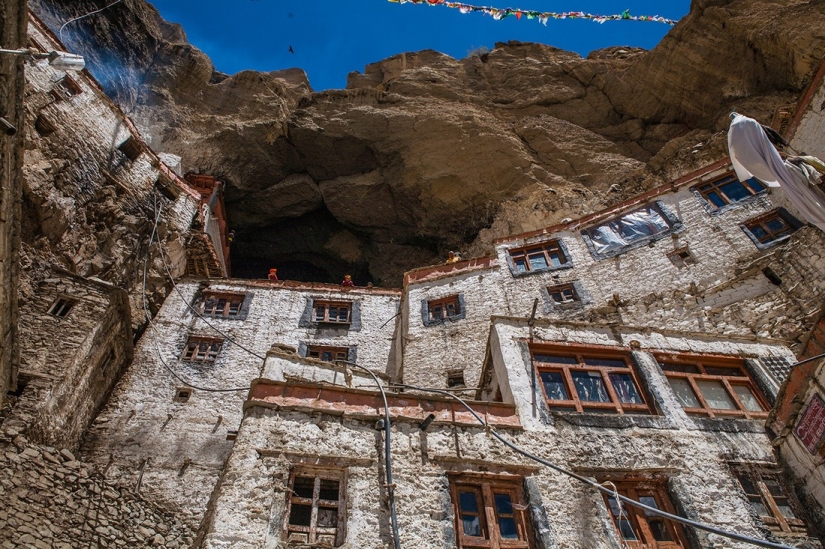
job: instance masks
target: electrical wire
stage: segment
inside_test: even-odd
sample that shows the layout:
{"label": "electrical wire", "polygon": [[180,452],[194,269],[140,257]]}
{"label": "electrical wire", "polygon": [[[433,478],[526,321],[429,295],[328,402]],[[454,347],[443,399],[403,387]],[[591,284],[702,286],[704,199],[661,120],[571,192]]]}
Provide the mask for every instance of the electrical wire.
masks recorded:
{"label": "electrical wire", "polygon": [[629,505],[642,509],[649,514],[653,514],[702,530],[721,536],[763,547],[778,549],[795,549],[786,545],[771,542],[720,529],[712,526],[663,511],[657,508],[648,506],[625,496],[618,494],[614,495],[614,491],[605,486],[535,455],[519,447],[502,436],[479,416],[480,415],[461,398],[444,390],[429,388],[424,388],[403,384],[392,384],[392,387],[402,388],[445,395],[455,399],[464,406],[489,433],[502,443],[514,451],[556,471],[580,481],[604,493],[614,497],[617,495],[619,500]]}
{"label": "electrical wire", "polygon": [[825,353],[819,355],[800,361],[795,363],[788,366],[789,369],[794,368],[813,361],[823,358],[825,358]]}
{"label": "electrical wire", "polygon": [[71,19],[63,24],[59,29],[58,34],[62,43],[63,41],[63,31],[66,26],[71,23],[101,12],[121,2],[123,0],[115,0],[115,1],[99,9],[78,17]]}
{"label": "electrical wire", "polygon": [[158,335],[146,301],[148,263],[152,245],[154,241],[162,211],[162,208],[158,208],[157,198],[155,195],[155,208],[157,212],[153,228],[144,261],[143,271],[142,300],[145,317],[153,333],[153,338],[159,360],[169,373],[181,383],[186,386],[204,392],[224,393],[245,391],[249,391],[249,387],[224,389],[216,389],[201,387],[195,385],[187,381],[179,375],[167,364],[162,355],[158,340]]}
{"label": "electrical wire", "polygon": [[386,473],[385,485],[387,489],[388,499],[390,510],[394,545],[395,549],[401,549],[394,495],[394,490],[395,486],[393,482],[392,472],[391,449],[391,428],[389,407],[385,391],[379,379],[371,370],[364,366],[345,360],[337,360],[334,362],[350,365],[366,372],[372,377],[378,387],[382,397],[384,406],[385,455]]}

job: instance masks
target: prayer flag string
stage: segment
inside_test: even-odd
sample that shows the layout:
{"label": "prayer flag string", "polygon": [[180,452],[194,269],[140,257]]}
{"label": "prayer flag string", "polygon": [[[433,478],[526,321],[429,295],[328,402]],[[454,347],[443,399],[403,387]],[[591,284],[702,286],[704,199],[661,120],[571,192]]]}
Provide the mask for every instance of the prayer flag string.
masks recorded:
{"label": "prayer flag string", "polygon": [[490,15],[496,20],[501,20],[514,15],[518,19],[524,17],[529,20],[536,19],[546,26],[548,19],[582,19],[591,20],[598,23],[603,23],[607,21],[622,20],[653,22],[675,25],[678,20],[668,19],[657,15],[653,16],[642,15],[638,16],[631,15],[627,9],[620,14],[610,15],[597,15],[579,11],[561,12],[541,12],[537,11],[511,8],[497,8],[482,6],[477,6],[444,0],[388,0],[389,2],[403,4],[407,3],[420,4],[425,4],[433,6],[441,5],[458,10],[463,14],[478,12]]}

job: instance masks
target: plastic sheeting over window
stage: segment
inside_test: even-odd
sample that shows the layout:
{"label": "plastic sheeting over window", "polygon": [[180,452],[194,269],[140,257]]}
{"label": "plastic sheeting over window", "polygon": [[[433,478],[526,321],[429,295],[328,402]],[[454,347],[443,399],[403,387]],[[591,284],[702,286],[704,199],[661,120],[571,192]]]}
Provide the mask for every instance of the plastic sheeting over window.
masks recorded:
{"label": "plastic sheeting over window", "polygon": [[600,225],[589,228],[583,231],[589,238],[592,244],[592,251],[597,256],[604,257],[609,256],[633,244],[672,229],[672,225],[657,204],[649,204],[639,209],[620,216]]}

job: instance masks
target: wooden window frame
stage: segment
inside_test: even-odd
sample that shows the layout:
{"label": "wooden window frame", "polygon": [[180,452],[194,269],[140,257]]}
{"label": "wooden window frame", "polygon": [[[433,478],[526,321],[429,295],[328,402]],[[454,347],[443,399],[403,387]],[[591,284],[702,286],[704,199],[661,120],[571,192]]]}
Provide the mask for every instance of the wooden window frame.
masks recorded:
{"label": "wooden window frame", "polygon": [[[307,542],[297,541],[293,542],[314,547],[327,546],[317,540],[318,536],[334,536],[336,541],[332,544],[336,547],[343,544],[345,540],[346,520],[346,489],[347,479],[345,470],[301,466],[291,469],[282,528],[283,540],[290,544],[290,534],[307,534]],[[337,525],[333,533],[325,527],[320,533],[317,524],[318,508],[336,508],[338,517]],[[306,526],[290,524],[291,509],[293,504],[311,506],[310,526]],[[338,501],[320,499],[320,485],[322,480],[331,480],[339,482]],[[301,498],[294,491],[295,481],[297,477],[313,478],[313,498]]]}
{"label": "wooden window frame", "polygon": [[[514,269],[517,274],[523,274],[533,272],[538,272],[560,268],[570,261],[558,238],[540,243],[508,250],[512,263]],[[536,255],[542,255],[546,264],[546,267],[538,267],[534,268],[531,264],[530,257]],[[558,255],[558,264],[553,262],[553,255]],[[523,268],[519,267],[519,261],[523,262]]]}
{"label": "wooden window frame", "polygon": [[[349,301],[341,301],[313,300],[312,318],[314,322],[321,323],[347,325],[351,324],[353,311],[353,302]],[[340,320],[340,312],[336,315],[335,319],[330,318],[330,308],[335,308],[339,309],[343,308],[347,308],[347,315],[346,320]],[[324,313],[322,318],[318,318],[318,308],[324,307]]]}
{"label": "wooden window frame", "polygon": [[[190,336],[188,339],[181,356],[181,360],[192,362],[211,363],[216,360],[223,348],[223,340],[218,338],[198,336]],[[201,344],[208,344],[207,349],[201,349]]]}
{"label": "wooden window frame", "polygon": [[61,79],[56,82],[54,87],[52,90],[52,95],[59,100],[65,100],[79,95],[83,93],[83,88],[73,79],[68,75],[64,75]]}
{"label": "wooden window frame", "polygon": [[[675,355],[658,353],[654,355],[670,384],[670,379],[682,379],[687,381],[701,407],[682,407],[687,414],[704,415],[712,418],[719,417],[738,417],[748,419],[756,419],[767,418],[771,407],[767,402],[764,396],[756,385],[741,358],[692,355],[679,354]],[[716,381],[721,382],[731,400],[736,406],[737,410],[731,410],[711,408],[696,381]],[[748,411],[733,389],[734,386],[743,386],[748,388],[763,409],[761,412]],[[707,374],[707,368],[712,367],[731,369],[738,368],[742,375]],[[668,370],[669,364],[683,366],[696,366],[698,373]]]}
{"label": "wooden window frame", "polygon": [[[525,503],[522,478],[509,475],[500,475],[463,473],[449,474],[457,549],[526,549],[532,546],[532,535]],[[462,515],[473,515],[479,516],[483,536],[473,536],[464,534]],[[516,525],[519,539],[506,539],[501,537],[498,518],[513,519]],[[476,496],[477,513],[461,510],[459,491],[464,492],[473,492]],[[512,514],[498,514],[495,503],[495,494],[509,494],[512,507]]]}
{"label": "wooden window frame", "polygon": [[[629,352],[600,350],[570,346],[555,346],[538,345],[530,347],[531,357],[547,406],[552,410],[567,409],[581,413],[594,412],[614,412],[622,415],[628,413],[654,414],[655,412],[639,381],[633,361]],[[581,401],[573,379],[573,372],[598,372],[611,402]],[[610,378],[611,374],[616,375],[630,375],[638,397],[642,400],[643,404],[622,403]],[[542,373],[560,373],[568,399],[564,400],[549,399],[541,377]],[[555,363],[535,359],[536,355],[553,355],[576,360],[576,364]],[[620,360],[624,362],[624,367],[585,364],[585,360]]]}
{"label": "wooden window frame", "polygon": [[143,152],[143,146],[139,139],[130,135],[128,138],[118,145],[117,149],[131,161],[135,161]]}
{"label": "wooden window frame", "polygon": [[[778,208],[771,211],[743,222],[743,226],[749,231],[751,237],[757,241],[760,245],[768,245],[790,236],[797,230],[791,221],[784,216]],[[785,228],[777,232],[771,229],[767,226],[768,222],[779,219]],[[767,234],[760,237],[753,232],[755,227],[758,227]]]}
{"label": "wooden window frame", "polygon": [[[715,211],[730,205],[765,192],[768,186],[763,184],[754,178],[752,178],[744,182],[739,181],[735,174],[730,173],[711,181],[698,184],[693,188],[710,206]],[[732,183],[737,183],[749,193],[749,196],[735,200],[727,196],[722,188]],[[724,204],[718,205],[709,197],[714,193]],[[763,189],[757,190],[753,184],[752,181]]]}
{"label": "wooden window frame", "polygon": [[[349,351],[349,347],[344,347],[325,345],[308,345],[307,348],[306,357],[313,358],[327,362],[333,362],[341,360],[345,361],[348,360]],[[329,352],[332,356],[331,360],[325,360],[323,357],[323,353]],[[343,355],[343,358],[339,358],[339,355]]]}
{"label": "wooden window frame", "polygon": [[690,251],[688,247],[685,246],[671,251],[666,254],[668,258],[674,266],[680,269],[688,265],[693,265],[697,263],[696,259]]}
{"label": "wooden window frame", "polygon": [[[773,531],[791,534],[807,534],[807,527],[801,513],[801,507],[791,491],[783,480],[781,471],[762,467],[738,465],[733,467],[737,482],[744,493],[750,507],[765,525]],[[785,517],[780,509],[778,499],[785,499],[796,518]],[[765,509],[769,512],[770,516],[760,515],[750,502],[757,498]],[[765,480],[766,478],[776,483],[784,495],[773,495]],[[744,476],[748,478],[750,482],[757,491],[753,493],[749,493],[740,479]]]}
{"label": "wooden window frame", "polygon": [[47,313],[57,318],[66,318],[74,307],[78,304],[78,300],[69,297],[59,296],[49,308]]}
{"label": "wooden window frame", "polygon": [[[553,305],[568,305],[572,303],[576,303],[581,302],[581,298],[579,295],[574,283],[567,283],[547,287],[548,296]],[[555,299],[554,295],[558,295],[560,298],[564,298],[565,292],[569,292],[572,298],[564,300],[565,299],[559,300]]]}
{"label": "wooden window frame", "polygon": [[[461,314],[461,306],[458,294],[434,300],[432,300],[427,302],[427,308],[430,322],[438,322],[444,320],[455,318]],[[436,310],[440,311],[439,317],[434,314]],[[452,314],[449,314],[450,306],[452,306]]]}
{"label": "wooden window frame", "polygon": [[243,306],[246,294],[229,292],[222,292],[204,291],[200,305],[200,311],[204,316],[217,317],[226,317],[233,318],[238,316]]}
{"label": "wooden window frame", "polygon": [[[647,515],[644,509],[639,508],[622,503],[621,508],[622,514],[629,522],[637,540],[624,539],[619,523],[619,519],[610,506],[611,495],[603,493],[603,500],[622,546],[631,549],[657,549],[662,548],[677,549],[681,548],[688,549],[689,545],[682,526],[670,520],[664,518],[660,519]],[[601,483],[609,482],[614,485],[618,494],[640,502],[642,497],[652,497],[659,509],[672,514],[677,514],[666,488],[666,479],[662,478],[655,479],[645,478],[627,478],[617,479],[607,476],[598,478]],[[651,525],[652,520],[661,520],[672,541],[656,541]]]}

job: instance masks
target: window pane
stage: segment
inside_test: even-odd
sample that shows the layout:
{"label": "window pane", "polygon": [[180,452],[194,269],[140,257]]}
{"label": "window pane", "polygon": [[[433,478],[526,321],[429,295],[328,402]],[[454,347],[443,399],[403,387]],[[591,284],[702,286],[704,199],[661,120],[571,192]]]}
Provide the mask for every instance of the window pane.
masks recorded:
{"label": "window pane", "polygon": [[533,254],[528,255],[530,266],[532,270],[540,269],[548,267],[547,261],[543,251],[539,253]]}
{"label": "window pane", "polygon": [[774,233],[782,231],[786,226],[785,222],[780,218],[776,217],[771,219],[767,220],[766,224],[768,229]]}
{"label": "window pane", "polygon": [[516,268],[517,272],[525,272],[527,271],[527,267],[526,260],[524,259],[519,259],[514,261],[514,264]]}
{"label": "window pane", "polygon": [[465,535],[477,537],[482,537],[482,533],[479,518],[480,517],[476,516],[462,515],[462,522],[464,533]]}
{"label": "window pane", "polygon": [[747,180],[748,185],[757,193],[765,190],[765,187],[757,179],[753,178]]}
{"label": "window pane", "polygon": [[[651,496],[639,496],[639,502],[647,506],[655,509],[659,509],[659,507],[655,497]],[[649,517],[656,517],[659,516],[647,510],[643,510],[645,515]]]}
{"label": "window pane", "polygon": [[722,382],[709,380],[697,380],[696,383],[703,395],[709,407],[713,409],[728,410],[732,410],[736,409],[735,405],[724,386]]}
{"label": "window pane", "polygon": [[727,205],[725,201],[718,193],[714,191],[707,194],[707,198],[712,204],[718,208]]}
{"label": "window pane", "polygon": [[539,354],[534,354],[533,357],[535,361],[552,363],[559,364],[578,364],[577,358],[573,357],[559,356],[555,355]]}
{"label": "window pane", "polygon": [[751,506],[754,511],[758,516],[763,517],[770,517],[772,516],[763,502],[761,498],[757,497],[749,497],[748,499]]}
{"label": "window pane", "polygon": [[341,307],[338,311],[338,320],[341,322],[345,322],[348,320],[349,310],[347,307]]}
{"label": "window pane", "polygon": [[459,492],[459,503],[461,511],[467,512],[478,513],[478,508],[476,496],[475,492]]}
{"label": "window pane", "polygon": [[506,515],[513,514],[513,509],[510,494],[494,494],[495,505],[497,514],[504,514]]}
{"label": "window pane", "polygon": [[623,368],[627,368],[627,364],[623,360],[619,359],[593,358],[584,358],[584,364],[592,366],[618,367]]}
{"label": "window pane", "polygon": [[338,512],[337,508],[329,508],[319,507],[317,518],[317,526],[325,528],[333,528],[337,527],[338,517]]}
{"label": "window pane", "polygon": [[561,255],[557,252],[551,252],[549,253],[551,265],[555,267],[558,267],[562,265],[562,260]]}
{"label": "window pane", "polygon": [[618,520],[619,528],[622,538],[626,540],[633,541],[637,540],[635,533],[629,520],[625,519]]}
{"label": "window pane", "polygon": [[732,387],[737,396],[744,406],[746,410],[756,412],[764,411],[758,400],[751,390],[747,386],[739,385],[732,385]]}
{"label": "window pane", "polygon": [[790,505],[786,499],[777,498],[775,502],[781,514],[786,518],[790,518],[792,519],[796,517]]}
{"label": "window pane", "polygon": [[737,367],[709,366],[705,366],[705,370],[708,375],[716,375],[738,377],[747,377],[747,374],[744,373],[741,368]]}
{"label": "window pane", "polygon": [[745,493],[751,495],[760,493],[759,492],[751,478],[747,476],[743,475],[738,475],[737,478],[741,486]]}
{"label": "window pane", "polygon": [[517,527],[516,522],[514,518],[499,518],[498,522],[499,526],[499,530],[500,534],[503,539],[519,539]]}
{"label": "window pane", "polygon": [[339,499],[339,481],[333,480],[322,479],[320,483],[320,487],[319,498],[323,500],[336,501]]}
{"label": "window pane", "polygon": [[655,540],[658,541],[672,541],[672,539],[669,532],[664,519],[648,519],[648,524]]}
{"label": "window pane", "polygon": [[622,403],[631,404],[644,404],[644,403],[636,388],[635,384],[630,374],[610,374],[610,379],[617,396]]}
{"label": "window pane", "polygon": [[314,478],[310,477],[296,477],[294,482],[293,491],[297,497],[310,499],[313,497],[314,485]]}
{"label": "window pane", "polygon": [[565,388],[562,374],[558,372],[542,372],[540,375],[543,383],[547,398],[551,400],[569,400],[566,388]]}
{"label": "window pane", "polygon": [[735,180],[731,182],[720,186],[720,188],[725,195],[733,202],[741,200],[750,196],[752,196],[743,185],[738,181]]}
{"label": "window pane", "polygon": [[580,371],[571,373],[575,387],[579,397],[582,401],[593,402],[610,402],[610,400],[600,373],[598,372],[585,372]]}
{"label": "window pane", "polygon": [[437,320],[442,318],[443,316],[443,310],[441,306],[439,305],[431,309],[431,314],[432,318]]}
{"label": "window pane", "polygon": [[754,236],[761,241],[769,235],[760,225],[750,226],[749,228]]}
{"label": "window pane", "polygon": [[668,381],[673,389],[679,403],[685,408],[700,408],[702,407],[692,388],[686,379],[681,378],[667,377]]}
{"label": "window pane", "polygon": [[669,363],[663,362],[659,364],[664,371],[676,372],[687,373],[700,373],[700,372],[697,366],[692,364]]}
{"label": "window pane", "polygon": [[299,526],[310,526],[312,509],[311,505],[304,505],[292,504],[290,509],[289,524]]}
{"label": "window pane", "polygon": [[325,307],[321,306],[317,307],[316,308],[316,313],[315,315],[316,321],[320,321],[324,320],[325,316]]}

